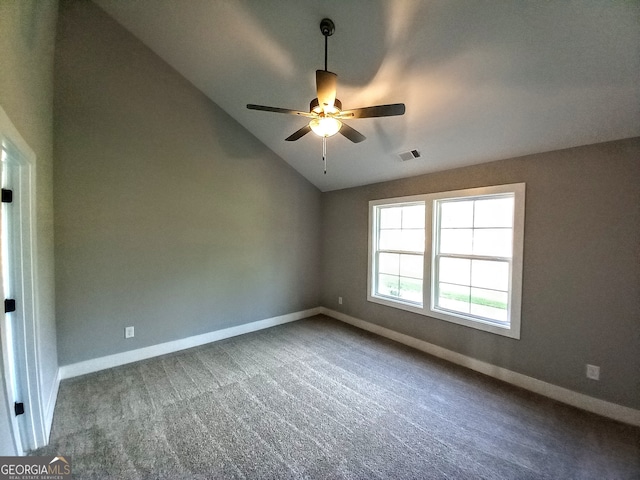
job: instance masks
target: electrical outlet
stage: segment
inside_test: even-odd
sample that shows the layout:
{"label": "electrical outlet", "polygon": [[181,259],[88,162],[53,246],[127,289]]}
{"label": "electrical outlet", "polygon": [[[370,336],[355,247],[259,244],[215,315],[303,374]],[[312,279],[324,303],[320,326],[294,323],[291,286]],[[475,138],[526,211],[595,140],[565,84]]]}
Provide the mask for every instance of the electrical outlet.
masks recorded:
{"label": "electrical outlet", "polygon": [[587,364],[586,367],[586,374],[587,378],[594,380],[599,380],[600,374],[600,367],[598,366]]}
{"label": "electrical outlet", "polygon": [[338,298],[338,302],[341,306],[343,302],[343,299],[340,295]]}
{"label": "electrical outlet", "polygon": [[132,326],[130,326],[125,328],[125,339],[134,337],[134,327]]}

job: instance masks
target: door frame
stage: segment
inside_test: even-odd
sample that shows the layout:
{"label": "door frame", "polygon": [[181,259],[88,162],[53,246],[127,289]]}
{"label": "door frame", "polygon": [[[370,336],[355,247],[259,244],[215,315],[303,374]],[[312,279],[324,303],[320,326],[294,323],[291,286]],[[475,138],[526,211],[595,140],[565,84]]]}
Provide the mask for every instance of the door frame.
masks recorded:
{"label": "door frame", "polygon": [[35,177],[36,155],[19,133],[2,108],[0,106],[0,142],[8,144],[13,154],[10,160],[11,175],[14,183],[13,205],[19,210],[13,214],[20,220],[13,230],[14,247],[10,253],[12,263],[16,266],[14,279],[16,295],[20,300],[13,340],[21,345],[15,362],[17,379],[25,409],[24,417],[20,421],[24,423],[21,432],[13,410],[12,388],[6,380],[10,372],[7,363],[6,337],[2,335],[2,354],[5,383],[4,387],[7,397],[6,409],[13,429],[14,446],[18,455],[22,455],[28,451],[46,445],[47,440],[41,391],[40,372],[39,331],[37,317],[36,294],[37,277],[35,239],[36,226],[35,209],[36,204],[35,191]]}

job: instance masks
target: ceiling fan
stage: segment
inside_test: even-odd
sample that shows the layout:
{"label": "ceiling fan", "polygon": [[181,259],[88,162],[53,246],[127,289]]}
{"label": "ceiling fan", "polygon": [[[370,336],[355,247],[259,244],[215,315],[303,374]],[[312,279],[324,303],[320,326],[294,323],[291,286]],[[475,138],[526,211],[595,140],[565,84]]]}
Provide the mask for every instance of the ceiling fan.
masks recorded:
{"label": "ceiling fan", "polygon": [[324,70],[316,70],[316,81],[317,97],[310,101],[309,112],[252,104],[247,105],[248,109],[296,115],[311,119],[308,124],[301,128],[285,139],[287,141],[296,141],[311,131],[323,138],[323,153],[324,171],[326,175],[326,139],[338,133],[355,143],[362,142],[366,137],[345,123],[344,119],[351,119],[381,117],[403,115],[405,111],[405,105],[401,103],[372,106],[348,110],[342,110],[342,103],[336,98],[337,82],[337,75],[327,70],[327,53],[328,39],[335,31],[334,21],[325,17],[320,24],[320,29],[325,39],[325,61]]}

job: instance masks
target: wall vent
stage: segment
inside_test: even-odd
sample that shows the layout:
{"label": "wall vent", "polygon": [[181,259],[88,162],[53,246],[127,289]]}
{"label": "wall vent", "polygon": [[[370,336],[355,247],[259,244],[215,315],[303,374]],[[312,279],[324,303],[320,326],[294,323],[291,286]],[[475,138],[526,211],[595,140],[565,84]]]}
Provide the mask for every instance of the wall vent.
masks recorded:
{"label": "wall vent", "polygon": [[402,161],[406,161],[418,158],[422,155],[420,153],[417,149],[413,149],[413,150],[402,152],[398,154],[400,158]]}

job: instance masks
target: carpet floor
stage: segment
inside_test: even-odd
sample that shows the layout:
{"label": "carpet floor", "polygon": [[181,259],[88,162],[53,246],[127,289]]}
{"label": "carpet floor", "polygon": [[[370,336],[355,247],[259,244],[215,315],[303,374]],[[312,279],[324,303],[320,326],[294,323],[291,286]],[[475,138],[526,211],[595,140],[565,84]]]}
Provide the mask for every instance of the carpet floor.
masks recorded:
{"label": "carpet floor", "polygon": [[330,479],[640,479],[640,429],[584,412],[437,359],[423,353],[322,316],[318,316],[169,355],[63,381],[60,387],[49,445],[32,454],[70,456],[75,479]]}

